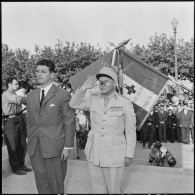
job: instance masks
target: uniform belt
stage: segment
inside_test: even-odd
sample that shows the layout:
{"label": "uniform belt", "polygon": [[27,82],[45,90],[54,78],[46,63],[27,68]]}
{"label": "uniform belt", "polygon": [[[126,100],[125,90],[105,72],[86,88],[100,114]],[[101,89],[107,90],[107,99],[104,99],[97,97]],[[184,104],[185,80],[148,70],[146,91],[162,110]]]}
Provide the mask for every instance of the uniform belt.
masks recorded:
{"label": "uniform belt", "polygon": [[110,132],[104,132],[95,130],[95,131],[92,132],[95,133],[102,135],[100,136],[108,136],[112,135],[117,136],[123,136],[125,135],[121,132],[120,134],[120,132],[116,133]]}

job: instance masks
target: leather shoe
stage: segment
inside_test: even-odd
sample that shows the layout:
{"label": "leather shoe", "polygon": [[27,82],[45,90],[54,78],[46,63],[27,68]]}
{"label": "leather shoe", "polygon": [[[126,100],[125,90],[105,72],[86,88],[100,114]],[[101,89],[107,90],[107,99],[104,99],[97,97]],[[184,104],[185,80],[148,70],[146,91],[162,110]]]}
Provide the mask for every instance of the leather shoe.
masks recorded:
{"label": "leather shoe", "polygon": [[24,166],[21,168],[23,171],[30,172],[33,170],[30,168],[26,168],[28,167]]}
{"label": "leather shoe", "polygon": [[15,174],[20,175],[26,175],[27,173],[25,171],[21,170],[17,170],[12,172]]}

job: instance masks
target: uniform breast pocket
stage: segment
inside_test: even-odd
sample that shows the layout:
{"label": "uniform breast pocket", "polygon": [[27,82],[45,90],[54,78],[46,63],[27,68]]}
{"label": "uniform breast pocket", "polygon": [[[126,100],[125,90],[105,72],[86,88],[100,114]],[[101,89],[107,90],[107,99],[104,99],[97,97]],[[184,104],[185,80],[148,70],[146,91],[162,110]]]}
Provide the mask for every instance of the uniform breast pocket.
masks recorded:
{"label": "uniform breast pocket", "polygon": [[110,117],[122,117],[123,116],[123,112],[121,111],[113,111],[111,110],[109,114]]}

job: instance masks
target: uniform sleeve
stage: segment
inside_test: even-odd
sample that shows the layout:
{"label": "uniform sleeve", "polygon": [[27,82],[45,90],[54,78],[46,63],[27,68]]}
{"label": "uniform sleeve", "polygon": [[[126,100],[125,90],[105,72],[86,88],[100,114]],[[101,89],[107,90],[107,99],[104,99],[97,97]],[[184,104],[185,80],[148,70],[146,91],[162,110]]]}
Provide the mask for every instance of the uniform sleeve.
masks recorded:
{"label": "uniform sleeve", "polygon": [[62,102],[61,105],[63,111],[64,121],[65,138],[65,140],[64,147],[69,148],[74,147],[74,139],[76,128],[76,124],[75,109],[71,108],[69,105],[69,104],[71,97],[69,93],[67,93],[66,92],[65,97]]}
{"label": "uniform sleeve", "polygon": [[127,144],[126,157],[133,158],[134,156],[136,144],[136,118],[132,102],[128,101],[127,104],[124,109],[125,115],[125,132]]}
{"label": "uniform sleeve", "polygon": [[88,111],[90,110],[90,96],[89,98],[85,98],[86,91],[82,91],[79,89],[77,89],[75,93],[76,94],[73,94],[72,98],[69,105],[73,108],[76,109]]}

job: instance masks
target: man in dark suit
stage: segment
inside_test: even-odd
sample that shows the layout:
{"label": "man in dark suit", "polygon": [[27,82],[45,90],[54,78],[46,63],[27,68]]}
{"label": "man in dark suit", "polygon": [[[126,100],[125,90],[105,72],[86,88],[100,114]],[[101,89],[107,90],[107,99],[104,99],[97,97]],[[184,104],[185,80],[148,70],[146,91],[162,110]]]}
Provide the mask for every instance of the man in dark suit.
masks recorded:
{"label": "man in dark suit", "polygon": [[75,125],[75,110],[69,107],[69,102],[71,97],[69,93],[63,89],[58,87],[53,84],[54,70],[54,62],[44,59],[39,61],[38,60],[36,74],[39,85],[39,88],[31,91],[27,96],[27,132],[28,140],[27,151],[30,157],[31,164],[34,172],[37,189],[40,194],[64,194],[64,182],[67,166],[67,161],[74,144],[74,138],[76,126]]}
{"label": "man in dark suit", "polygon": [[159,107],[157,103],[154,107],[153,113],[154,121],[154,130],[155,128],[154,137],[154,142],[159,141],[159,135],[158,131],[159,125],[159,120],[158,115]]}
{"label": "man in dark suit", "polygon": [[160,105],[160,109],[158,113],[159,121],[159,139],[161,143],[162,141],[167,142],[166,139],[166,127],[167,113],[168,112],[164,111],[164,106],[163,104]]}

